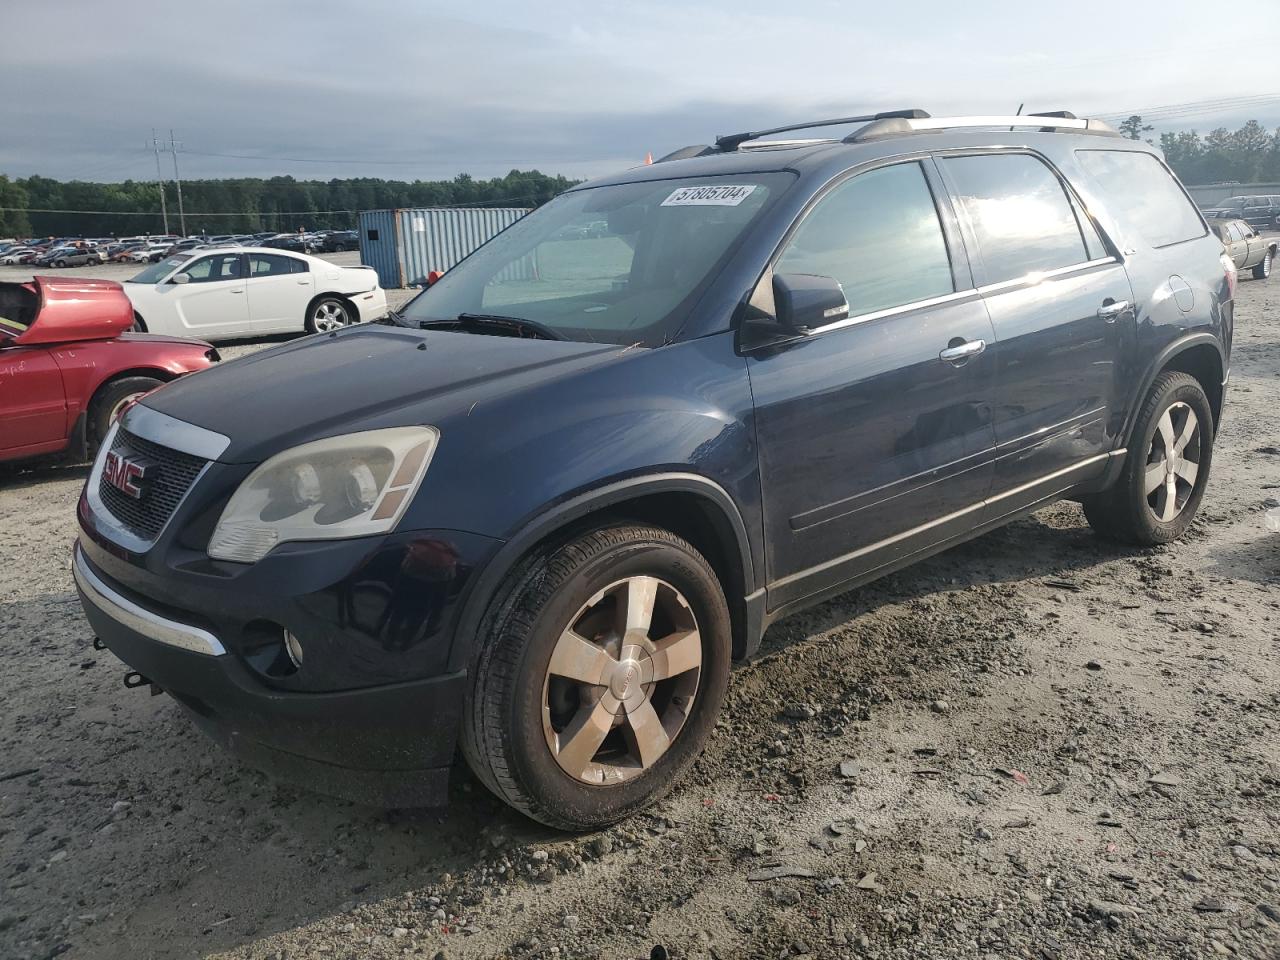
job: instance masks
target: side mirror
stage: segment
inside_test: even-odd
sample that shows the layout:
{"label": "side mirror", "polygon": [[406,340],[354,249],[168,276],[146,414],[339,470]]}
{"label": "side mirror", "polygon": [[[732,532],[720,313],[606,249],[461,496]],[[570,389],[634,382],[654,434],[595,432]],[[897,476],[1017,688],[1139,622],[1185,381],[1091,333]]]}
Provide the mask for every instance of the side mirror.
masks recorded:
{"label": "side mirror", "polygon": [[832,277],[804,274],[775,274],[772,281],[777,322],[792,332],[803,334],[813,329],[847,318],[849,314],[849,307],[841,285]]}
{"label": "side mirror", "polygon": [[172,277],[170,282],[177,284],[185,284],[189,283],[191,279],[189,274],[185,273],[179,273]]}

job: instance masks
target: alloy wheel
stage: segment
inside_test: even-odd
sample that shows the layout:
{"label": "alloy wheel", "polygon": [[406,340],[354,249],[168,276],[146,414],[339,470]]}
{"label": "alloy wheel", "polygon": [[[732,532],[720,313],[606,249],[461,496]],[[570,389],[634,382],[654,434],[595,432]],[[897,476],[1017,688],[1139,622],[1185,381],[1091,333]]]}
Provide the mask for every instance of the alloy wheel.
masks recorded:
{"label": "alloy wheel", "polygon": [[348,324],[348,318],[346,310],[337,301],[327,300],[320,303],[316,308],[313,315],[314,324],[317,332],[327,332],[338,329]]}
{"label": "alloy wheel", "polygon": [[1147,457],[1144,486],[1148,507],[1155,519],[1167,524],[1180,514],[1193,494],[1198,476],[1201,447],[1201,428],[1199,420],[1190,406],[1182,402],[1175,402],[1166,409],[1158,421]]}
{"label": "alloy wheel", "polygon": [[561,770],[577,780],[596,785],[621,782],[648,770],[668,751],[683,728],[697,694],[703,659],[702,641],[694,614],[686,598],[668,582],[651,576],[633,576],[605,587],[588,600],[569,621],[552,652],[543,683],[543,728],[547,744]]}

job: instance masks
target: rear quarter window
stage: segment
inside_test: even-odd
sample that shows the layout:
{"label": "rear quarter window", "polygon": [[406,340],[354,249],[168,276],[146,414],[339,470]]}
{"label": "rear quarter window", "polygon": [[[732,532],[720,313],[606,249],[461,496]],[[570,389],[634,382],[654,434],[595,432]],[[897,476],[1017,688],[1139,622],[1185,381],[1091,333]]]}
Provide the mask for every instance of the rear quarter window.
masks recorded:
{"label": "rear quarter window", "polygon": [[1140,233],[1154,247],[1162,247],[1206,236],[1206,229],[1198,211],[1168,169],[1152,154],[1134,151],[1089,149],[1076,151],[1077,160],[1098,185],[1110,211],[1128,227]]}

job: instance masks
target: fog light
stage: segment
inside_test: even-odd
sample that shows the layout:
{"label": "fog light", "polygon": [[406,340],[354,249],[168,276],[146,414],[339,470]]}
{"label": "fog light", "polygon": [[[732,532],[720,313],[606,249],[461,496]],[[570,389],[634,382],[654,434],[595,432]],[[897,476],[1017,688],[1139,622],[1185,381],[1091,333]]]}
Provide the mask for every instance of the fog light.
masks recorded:
{"label": "fog light", "polygon": [[284,633],[284,642],[286,651],[290,660],[295,668],[301,668],[303,660],[303,650],[300,640],[287,629]]}

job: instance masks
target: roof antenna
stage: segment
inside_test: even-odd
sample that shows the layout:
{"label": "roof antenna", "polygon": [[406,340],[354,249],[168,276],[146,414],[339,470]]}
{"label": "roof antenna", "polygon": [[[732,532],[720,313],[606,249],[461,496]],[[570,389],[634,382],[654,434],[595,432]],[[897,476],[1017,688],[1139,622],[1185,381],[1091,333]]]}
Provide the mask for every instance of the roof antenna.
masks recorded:
{"label": "roof antenna", "polygon": [[[1014,116],[1021,116],[1023,110],[1025,106],[1025,102],[1019,104],[1019,106]],[[1015,128],[1011,126],[1010,128],[1010,132],[1013,132]]]}

